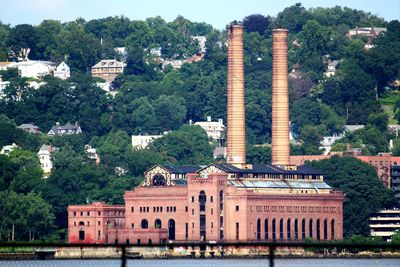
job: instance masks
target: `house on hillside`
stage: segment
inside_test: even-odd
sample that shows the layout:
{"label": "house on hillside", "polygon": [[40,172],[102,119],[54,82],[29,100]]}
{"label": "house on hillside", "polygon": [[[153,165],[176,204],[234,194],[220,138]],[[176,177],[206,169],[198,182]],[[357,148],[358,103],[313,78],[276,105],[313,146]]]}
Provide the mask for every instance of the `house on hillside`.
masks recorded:
{"label": "house on hillside", "polygon": [[22,77],[33,78],[39,79],[47,75],[53,75],[55,69],[55,65],[53,62],[47,61],[43,61],[29,60],[27,61],[23,61],[12,64],[10,67],[14,67],[18,68],[19,75]]}
{"label": "house on hillside", "polygon": [[10,145],[7,145],[3,146],[0,152],[1,155],[5,155],[7,156],[14,150],[20,147],[14,143]]}
{"label": "house on hillside", "polygon": [[25,132],[29,133],[38,134],[36,133],[41,133],[40,128],[37,126],[33,124],[27,123],[29,124],[22,123],[24,124],[22,124],[16,127],[18,128],[25,131]]}
{"label": "house on hillside", "polygon": [[68,123],[64,125],[60,125],[60,124],[58,121],[55,126],[54,125],[48,133],[49,136],[69,134],[77,134],[82,133],[82,132],[81,128],[77,122],[73,125],[68,122]]}
{"label": "house on hillside", "polygon": [[54,72],[54,77],[56,77],[65,80],[68,78],[70,78],[70,69],[68,65],[63,61],[57,67]]}
{"label": "house on hillside", "polygon": [[152,142],[157,139],[162,137],[164,135],[132,135],[132,147],[138,149],[144,149]]}
{"label": "house on hillside", "polygon": [[208,137],[215,141],[217,141],[220,146],[222,146],[224,138],[224,133],[226,128],[224,124],[222,119],[218,119],[218,121],[213,121],[211,120],[211,116],[207,116],[207,120],[205,121],[200,121],[195,123],[194,125],[197,125],[203,128],[206,132]]}
{"label": "house on hillside", "polygon": [[113,81],[119,74],[123,73],[126,64],[113,59],[114,60],[102,60],[92,67],[91,71],[92,77],[98,77],[103,79],[109,82]]}
{"label": "house on hillside", "polygon": [[364,27],[358,28],[360,27],[357,27],[353,29],[349,29],[346,35],[347,36],[350,38],[357,35],[366,36],[369,38],[374,38],[378,36],[378,35],[387,31],[387,28],[379,27]]}
{"label": "house on hillside", "polygon": [[329,61],[327,65],[327,69],[325,73],[323,74],[327,77],[331,77],[335,75],[336,74],[336,70],[337,66],[340,62],[339,60],[332,60],[334,61]]}
{"label": "house on hillside", "polygon": [[51,145],[49,145],[43,144],[37,154],[41,165],[41,167],[44,173],[44,178],[47,178],[51,171],[53,166],[51,158],[51,154],[55,151],[57,150],[57,148]]}

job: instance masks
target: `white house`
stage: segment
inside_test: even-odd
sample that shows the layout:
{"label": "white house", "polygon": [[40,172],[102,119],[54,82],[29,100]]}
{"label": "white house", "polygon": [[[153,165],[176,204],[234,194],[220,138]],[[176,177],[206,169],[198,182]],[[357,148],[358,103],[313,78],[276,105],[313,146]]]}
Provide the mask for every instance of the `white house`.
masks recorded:
{"label": "white house", "polygon": [[3,146],[0,152],[1,155],[5,155],[7,156],[14,150],[20,147],[14,143],[10,145],[7,145]]}
{"label": "white house", "polygon": [[224,135],[223,134],[226,128],[223,123],[223,119],[218,119],[218,121],[211,121],[211,116],[207,116],[207,121],[203,121],[197,122],[193,125],[197,125],[203,128],[206,132],[208,137],[216,141],[220,142],[224,139]]}
{"label": "white house", "polygon": [[53,74],[53,73],[55,69],[55,65],[53,62],[47,61],[43,61],[27,60],[29,61],[24,61],[12,64],[10,67],[14,67],[18,68],[19,75],[22,77],[35,78],[41,78],[44,76]]}
{"label": "white house", "polygon": [[326,72],[323,74],[327,77],[330,77],[335,75],[336,73],[336,69],[337,65],[341,62],[338,60],[333,60],[328,63]]}
{"label": "white house", "polygon": [[151,142],[157,139],[162,137],[164,135],[132,135],[132,144],[133,148],[141,149],[145,149]]}
{"label": "white house", "polygon": [[68,65],[63,61],[57,67],[54,72],[54,77],[56,77],[64,80],[70,77],[70,69]]}
{"label": "white house", "polygon": [[50,145],[43,144],[38,152],[39,162],[40,160],[41,167],[45,175],[44,177],[47,177],[49,173],[50,173],[53,166],[51,158],[51,153],[58,149]]}

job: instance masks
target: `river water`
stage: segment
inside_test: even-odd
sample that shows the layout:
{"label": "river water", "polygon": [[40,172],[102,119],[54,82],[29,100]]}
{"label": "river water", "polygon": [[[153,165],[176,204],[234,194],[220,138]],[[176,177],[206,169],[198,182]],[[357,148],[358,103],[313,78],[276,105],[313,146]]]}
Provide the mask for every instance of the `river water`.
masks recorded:
{"label": "river water", "polygon": [[[140,259],[138,260],[128,260],[127,266],[132,267],[168,267],[166,266],[181,267],[185,266],[194,267],[201,267],[205,266],[216,267],[240,267],[238,266],[252,267],[269,266],[268,259]],[[275,259],[275,266],[281,267],[280,266],[321,267],[336,267],[340,266],[351,267],[368,267],[373,266],[396,267],[400,267],[400,259]],[[25,267],[73,267],[77,266],[88,267],[97,267],[120,266],[122,261],[118,260],[48,260],[44,261],[36,260],[23,260],[19,261],[0,261],[0,266]]]}

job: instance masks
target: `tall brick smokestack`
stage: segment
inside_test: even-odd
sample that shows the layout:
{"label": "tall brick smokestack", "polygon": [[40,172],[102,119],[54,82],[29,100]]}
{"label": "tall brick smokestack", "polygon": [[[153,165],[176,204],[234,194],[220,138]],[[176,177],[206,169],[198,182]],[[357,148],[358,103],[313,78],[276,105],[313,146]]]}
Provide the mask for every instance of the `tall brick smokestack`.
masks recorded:
{"label": "tall brick smokestack", "polygon": [[239,23],[233,22],[227,27],[228,35],[228,70],[227,93],[227,163],[240,167],[244,167],[246,163],[245,130],[245,114],[244,91],[244,71],[243,48],[243,26]]}
{"label": "tall brick smokestack", "polygon": [[275,29],[273,32],[273,48],[272,93],[272,165],[288,166],[290,162],[289,128],[289,108],[288,85],[288,68],[287,41],[288,29]]}

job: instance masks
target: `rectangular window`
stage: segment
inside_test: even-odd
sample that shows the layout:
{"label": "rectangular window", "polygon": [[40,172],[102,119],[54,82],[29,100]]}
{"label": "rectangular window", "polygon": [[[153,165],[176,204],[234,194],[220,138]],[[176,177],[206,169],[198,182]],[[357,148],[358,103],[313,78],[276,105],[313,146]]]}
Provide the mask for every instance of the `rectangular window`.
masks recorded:
{"label": "rectangular window", "polygon": [[192,215],[194,215],[194,209],[192,209]]}
{"label": "rectangular window", "polygon": [[188,212],[188,206],[185,207],[185,212]]}
{"label": "rectangular window", "polygon": [[236,209],[236,211],[239,211],[239,206],[237,204]]}
{"label": "rectangular window", "polygon": [[188,223],[186,223],[185,226],[185,238],[187,241],[188,237]]}
{"label": "rectangular window", "polygon": [[210,202],[213,202],[213,196],[210,196]]}
{"label": "rectangular window", "polygon": [[192,222],[192,228],[194,228],[194,222]]}
{"label": "rectangular window", "polygon": [[153,207],[153,212],[156,212],[156,207]]}
{"label": "rectangular window", "polygon": [[101,212],[99,210],[98,215],[99,216],[101,216]]}
{"label": "rectangular window", "polygon": [[76,212],[74,212],[73,215],[76,216]]}
{"label": "rectangular window", "polygon": [[101,221],[98,221],[98,226],[102,225],[101,224]]}
{"label": "rectangular window", "polygon": [[164,211],[163,210],[163,207],[160,207],[160,212]]}
{"label": "rectangular window", "polygon": [[134,228],[134,223],[131,223],[131,228]]}
{"label": "rectangular window", "polygon": [[88,216],[90,216],[90,212],[88,210],[87,215]]}
{"label": "rectangular window", "polygon": [[98,240],[100,240],[101,235],[101,231],[99,229],[98,234]]}
{"label": "rectangular window", "polygon": [[131,207],[131,211],[133,214],[134,210],[134,207]]}
{"label": "rectangular window", "polygon": [[176,206],[174,206],[173,209],[174,212],[176,212]]}
{"label": "rectangular window", "polygon": [[213,209],[211,207],[211,215],[213,215]]}
{"label": "rectangular window", "polygon": [[239,240],[239,222],[236,222],[236,239]]}
{"label": "rectangular window", "polygon": [[192,196],[191,202],[194,203],[194,196]]}
{"label": "rectangular window", "polygon": [[167,206],[167,212],[169,212],[169,206]]}

